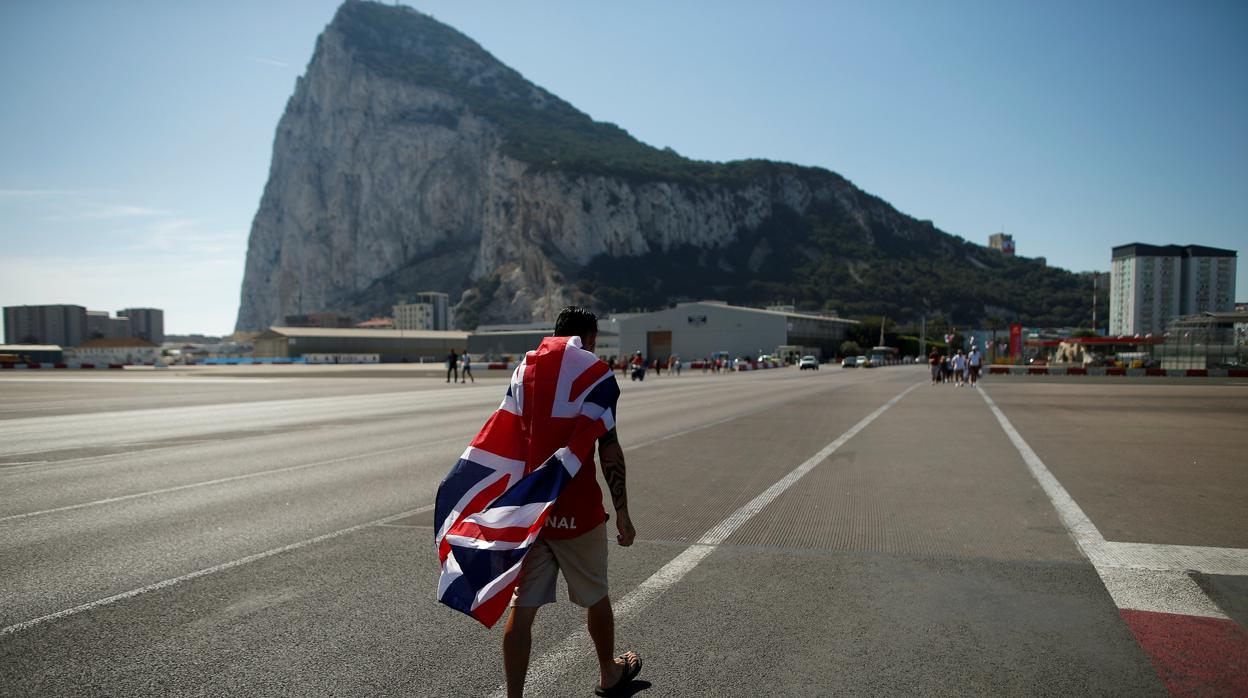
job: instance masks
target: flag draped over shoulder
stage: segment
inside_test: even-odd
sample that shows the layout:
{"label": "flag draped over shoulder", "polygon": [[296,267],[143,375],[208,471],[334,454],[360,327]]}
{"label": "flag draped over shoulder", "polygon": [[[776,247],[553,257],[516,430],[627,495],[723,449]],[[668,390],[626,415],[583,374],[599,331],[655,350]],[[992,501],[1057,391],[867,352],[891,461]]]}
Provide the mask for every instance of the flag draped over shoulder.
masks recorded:
{"label": "flag draped over shoulder", "polygon": [[[608,365],[583,349],[578,337],[548,337],[536,351],[528,352],[513,374],[503,402],[472,441],[439,487],[435,508],[435,540],[441,565],[437,599],[492,628],[509,604],[524,556],[536,539],[555,500],[584,464],[591,463],[596,440],[614,427],[619,388]],[[571,436],[552,453],[536,453],[535,436],[552,430],[567,431]]]}

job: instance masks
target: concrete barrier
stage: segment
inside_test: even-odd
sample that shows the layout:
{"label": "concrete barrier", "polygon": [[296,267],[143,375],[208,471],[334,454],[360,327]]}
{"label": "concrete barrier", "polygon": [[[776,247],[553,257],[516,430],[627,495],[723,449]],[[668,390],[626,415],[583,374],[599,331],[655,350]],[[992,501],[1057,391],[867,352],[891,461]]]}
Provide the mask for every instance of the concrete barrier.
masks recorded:
{"label": "concrete barrier", "polygon": [[1179,369],[1141,368],[1129,369],[1117,367],[1065,367],[989,365],[985,375],[1016,375],[1079,376],[1083,375],[1097,377],[1106,376],[1200,378],[1248,377],[1248,369]]}

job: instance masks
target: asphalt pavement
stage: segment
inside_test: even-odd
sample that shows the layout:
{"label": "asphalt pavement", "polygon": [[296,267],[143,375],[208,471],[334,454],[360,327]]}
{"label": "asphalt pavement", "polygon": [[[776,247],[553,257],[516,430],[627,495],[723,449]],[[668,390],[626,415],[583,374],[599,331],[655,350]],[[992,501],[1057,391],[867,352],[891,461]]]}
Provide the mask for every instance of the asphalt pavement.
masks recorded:
{"label": "asphalt pavement", "polygon": [[[623,380],[619,419],[638,543],[609,549],[619,648],[642,653],[646,666],[631,690],[640,696],[881,695],[1234,695],[1248,689],[1246,470],[1248,387],[1231,381],[1080,383],[1023,376],[986,380],[982,389],[928,385],[918,366],[849,371],[827,366],[815,373],[787,370]],[[476,384],[450,385],[429,370],[272,367],[249,373],[237,369],[0,375],[0,683],[4,695],[488,696],[499,693],[501,626],[490,630],[436,603],[431,504],[437,484],[503,396],[503,374],[478,376]],[[560,589],[560,602],[538,613],[529,695],[591,695],[595,672],[582,614]]]}

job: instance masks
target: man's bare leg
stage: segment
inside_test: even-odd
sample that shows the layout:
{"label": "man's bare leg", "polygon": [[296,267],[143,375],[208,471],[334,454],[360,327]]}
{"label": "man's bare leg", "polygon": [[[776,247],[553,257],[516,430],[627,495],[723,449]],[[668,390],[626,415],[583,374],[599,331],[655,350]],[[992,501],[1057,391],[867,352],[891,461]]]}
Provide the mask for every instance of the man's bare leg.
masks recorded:
{"label": "man's bare leg", "polygon": [[503,651],[506,680],[509,698],[522,698],[531,649],[531,629],[539,607],[513,607],[507,621],[504,632]]}
{"label": "man's bare leg", "polygon": [[625,669],[615,662],[614,651],[614,622],[613,611],[609,596],[605,596],[587,609],[587,629],[594,643],[600,667],[600,686],[607,687],[615,686]]}

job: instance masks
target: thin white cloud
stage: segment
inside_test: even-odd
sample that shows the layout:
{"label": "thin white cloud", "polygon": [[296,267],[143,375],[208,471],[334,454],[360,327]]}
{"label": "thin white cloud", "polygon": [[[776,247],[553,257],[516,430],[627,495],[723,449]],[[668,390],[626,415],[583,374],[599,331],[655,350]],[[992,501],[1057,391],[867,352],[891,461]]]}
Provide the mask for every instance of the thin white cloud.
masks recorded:
{"label": "thin white cloud", "polygon": [[84,219],[100,219],[146,217],[151,217],[167,215],[165,211],[147,207],[128,205],[113,205],[109,204],[83,214]]}
{"label": "thin white cloud", "polygon": [[149,218],[170,215],[165,211],[148,207],[120,204],[85,204],[79,206],[78,210],[47,216],[43,220],[50,222],[104,221],[108,220],[136,218]]}
{"label": "thin white cloud", "polygon": [[282,68],[289,68],[290,64],[285,62],[273,59],[255,57],[247,55],[246,60],[257,63],[270,66]]}
{"label": "thin white cloud", "polygon": [[81,195],[83,192],[72,190],[40,189],[0,189],[0,198],[13,199],[22,199]]}
{"label": "thin white cloud", "polygon": [[135,251],[180,252],[213,257],[228,256],[232,258],[245,250],[246,237],[245,233],[204,230],[199,227],[203,223],[199,219],[183,218],[165,218],[154,222],[138,231],[131,246]]}

